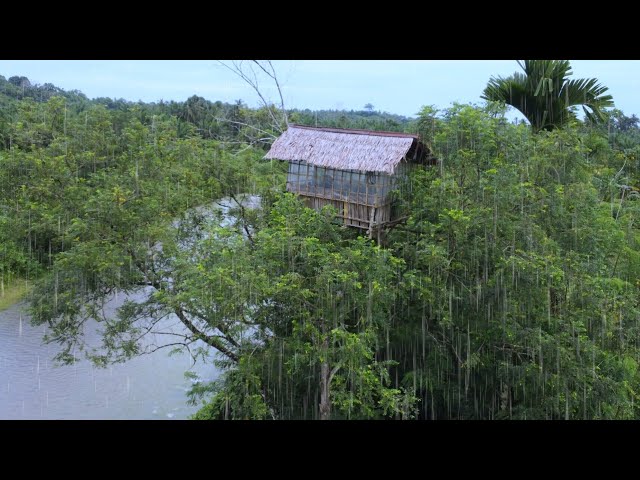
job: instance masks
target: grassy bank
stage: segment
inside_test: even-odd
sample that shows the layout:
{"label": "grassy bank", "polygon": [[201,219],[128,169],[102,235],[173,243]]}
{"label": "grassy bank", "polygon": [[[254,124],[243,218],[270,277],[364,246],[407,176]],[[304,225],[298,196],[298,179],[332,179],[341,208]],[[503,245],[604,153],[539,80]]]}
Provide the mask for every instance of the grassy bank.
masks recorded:
{"label": "grassy bank", "polygon": [[23,299],[24,297],[32,287],[32,282],[19,278],[13,278],[10,284],[4,284],[4,288],[0,287],[0,311],[5,309]]}

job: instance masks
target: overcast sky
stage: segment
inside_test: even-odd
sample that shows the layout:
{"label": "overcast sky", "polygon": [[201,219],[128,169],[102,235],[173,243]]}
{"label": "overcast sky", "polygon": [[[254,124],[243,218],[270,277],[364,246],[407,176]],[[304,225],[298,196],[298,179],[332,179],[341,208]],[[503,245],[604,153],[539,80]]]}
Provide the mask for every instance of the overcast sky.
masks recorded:
{"label": "overcast sky", "polygon": [[[363,60],[312,60],[308,61],[274,61],[288,108],[335,109],[361,109],[369,102],[378,110],[410,116],[415,115],[423,105],[434,105],[439,108],[446,108],[454,102],[479,103],[482,91],[491,75],[506,76],[520,69],[515,60],[387,60],[383,61]],[[78,89],[91,98],[102,96],[136,101],[183,100],[194,94],[213,101],[219,100],[229,102],[241,99],[250,106],[258,106],[258,96],[232,73],[212,60],[64,60],[27,61],[15,60],[0,60],[0,74],[8,78],[15,75],[27,76],[32,83],[51,83],[66,90]],[[610,89],[617,107],[628,115],[640,113],[640,60],[577,60],[571,62],[575,78],[594,77]],[[275,92],[264,79],[261,87],[271,100],[277,100]]]}

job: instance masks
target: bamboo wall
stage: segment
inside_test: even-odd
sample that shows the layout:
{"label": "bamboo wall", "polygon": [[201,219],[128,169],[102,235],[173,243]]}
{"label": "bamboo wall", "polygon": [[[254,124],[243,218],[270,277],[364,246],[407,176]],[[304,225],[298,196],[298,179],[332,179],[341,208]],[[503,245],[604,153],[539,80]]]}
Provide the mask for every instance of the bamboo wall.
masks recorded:
{"label": "bamboo wall", "polygon": [[391,216],[391,202],[388,195],[397,185],[398,179],[394,176],[376,172],[363,173],[359,171],[330,169],[311,165],[304,162],[290,162],[287,183],[287,190],[299,195],[309,207],[319,210],[326,205],[331,205],[337,210],[345,225],[368,229],[374,226],[378,226],[394,220]]}

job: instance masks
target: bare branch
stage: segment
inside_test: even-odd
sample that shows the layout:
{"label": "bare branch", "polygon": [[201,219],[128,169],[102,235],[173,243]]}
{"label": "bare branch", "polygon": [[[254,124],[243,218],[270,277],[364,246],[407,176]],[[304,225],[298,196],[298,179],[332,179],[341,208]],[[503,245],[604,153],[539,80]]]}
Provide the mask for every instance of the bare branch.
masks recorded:
{"label": "bare branch", "polygon": [[270,133],[266,131],[249,124],[242,122],[225,119],[216,117],[215,120],[245,126],[252,129],[257,131],[266,135],[271,139],[276,139],[277,137]]}
{"label": "bare branch", "polygon": [[259,66],[265,74],[272,78],[276,86],[279,95],[280,101],[280,105],[283,116],[284,122],[286,124],[288,124],[288,117],[287,115],[283,97],[281,88],[274,68],[272,63],[269,59],[266,62],[270,68],[271,72],[270,74],[256,59],[252,61]]}
{"label": "bare branch", "polygon": [[287,116],[285,111],[283,98],[280,86],[277,80],[273,66],[269,63],[271,69],[271,73],[264,68],[258,61],[251,61],[256,65],[269,77],[273,80],[276,85],[280,98],[283,115],[283,119],[278,119],[275,114],[273,104],[267,101],[260,88],[256,74],[254,70],[250,68],[253,79],[243,68],[243,61],[237,62],[233,61],[231,66],[221,60],[217,62],[235,74],[251,87],[258,96],[262,104],[268,113],[272,121],[272,128],[280,133],[284,132],[282,127],[287,125]]}

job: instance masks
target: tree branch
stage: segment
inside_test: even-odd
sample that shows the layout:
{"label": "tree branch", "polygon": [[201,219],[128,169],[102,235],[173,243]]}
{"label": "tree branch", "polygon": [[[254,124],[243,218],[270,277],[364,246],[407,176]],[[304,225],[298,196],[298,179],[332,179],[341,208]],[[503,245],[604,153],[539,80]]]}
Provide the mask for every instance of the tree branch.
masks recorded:
{"label": "tree branch", "polygon": [[[238,363],[239,359],[237,355],[223,344],[220,340],[220,337],[208,335],[198,329],[189,319],[185,314],[183,310],[176,306],[172,309],[176,315],[180,320],[195,337],[203,341],[216,349],[225,355],[234,362]],[[157,279],[154,274],[154,278],[150,278],[146,267],[136,257],[132,249],[128,250],[135,264],[145,276],[150,285],[160,291],[166,291],[166,290]]]}
{"label": "tree branch", "polygon": [[342,363],[338,363],[331,371],[329,375],[328,381],[328,385],[331,385],[332,380],[335,374],[339,371],[342,366]]}
{"label": "tree branch", "polygon": [[236,354],[220,342],[220,337],[207,335],[202,332],[191,322],[180,308],[176,307],[174,310],[175,313],[185,326],[198,338],[219,351],[225,355],[235,363],[238,363],[239,359]]}
{"label": "tree branch", "polygon": [[246,223],[246,211],[244,206],[237,199],[233,193],[228,194],[232,200],[233,199],[239,207],[241,211],[242,222],[242,226],[253,248],[255,245],[254,239],[250,232]]}
{"label": "tree branch", "polygon": [[256,60],[252,60],[263,72],[272,78],[277,88],[280,100],[280,104],[283,117],[285,124],[288,124],[288,117],[286,111],[283,97],[281,89],[275,70],[271,61],[269,60],[266,61],[269,66],[271,70],[271,74]]}
{"label": "tree branch", "polygon": [[[277,119],[273,111],[273,107],[266,99],[260,90],[255,72],[252,71],[254,78],[252,79],[248,76],[242,68],[242,62],[237,63],[232,61],[233,67],[232,67],[221,61],[218,61],[218,63],[234,73],[238,76],[255,91],[272,120],[272,127],[280,133],[284,132],[281,125],[281,120]],[[257,61],[252,61],[255,63],[271,78],[275,80],[273,75],[269,74]],[[280,94],[281,94],[278,82],[276,80],[276,84]],[[285,126],[286,124],[286,113],[285,115]]]}
{"label": "tree branch", "polygon": [[217,121],[226,122],[239,125],[245,126],[252,129],[257,131],[266,135],[271,139],[275,140],[277,137],[274,135],[266,131],[252,125],[248,124],[244,122],[236,121],[217,117],[214,119]]}

